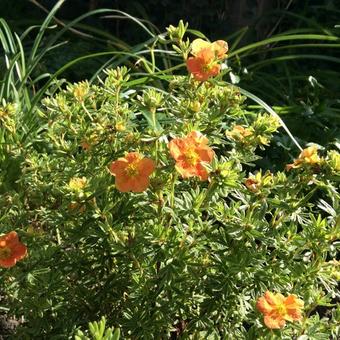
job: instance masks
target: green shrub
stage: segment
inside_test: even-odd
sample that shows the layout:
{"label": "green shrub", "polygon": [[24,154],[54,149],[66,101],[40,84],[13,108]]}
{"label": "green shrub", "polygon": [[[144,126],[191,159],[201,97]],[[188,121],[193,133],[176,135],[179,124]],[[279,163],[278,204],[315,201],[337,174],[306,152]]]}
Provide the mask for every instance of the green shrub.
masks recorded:
{"label": "green shrub", "polygon": [[[94,83],[84,82],[69,84],[63,89],[44,98],[38,112],[39,138],[25,148],[9,148],[10,159],[18,161],[14,188],[7,188],[1,198],[1,231],[5,233],[17,229],[30,255],[11,269],[1,269],[1,289],[8,314],[23,319],[16,331],[15,338],[65,339],[82,333],[76,329],[105,315],[109,326],[120,329],[123,338],[262,339],[321,339],[336,338],[339,334],[339,315],[337,283],[340,274],[336,251],[340,232],[338,183],[339,179],[339,154],[334,150],[322,153],[315,148],[295,151],[297,158],[291,167],[271,174],[253,166],[260,157],[258,151],[266,148],[282,123],[278,118],[259,109],[249,109],[239,88],[222,81],[220,77],[203,82],[195,81],[191,76],[163,77],[156,78],[131,74],[125,66],[109,70]],[[281,330],[268,330],[263,323],[263,317],[256,308],[256,302],[267,290],[285,295],[296,294],[304,303],[301,322],[289,322]],[[134,152],[152,161],[147,174],[139,165],[140,159],[126,173],[120,167],[130,164],[128,157]],[[129,193],[117,184],[121,176],[134,176],[134,171],[141,172],[140,182],[132,182]],[[178,52],[188,53],[189,42],[172,37]],[[15,128],[10,129],[4,124],[7,134],[15,134]],[[8,177],[1,179],[3,187]]]}

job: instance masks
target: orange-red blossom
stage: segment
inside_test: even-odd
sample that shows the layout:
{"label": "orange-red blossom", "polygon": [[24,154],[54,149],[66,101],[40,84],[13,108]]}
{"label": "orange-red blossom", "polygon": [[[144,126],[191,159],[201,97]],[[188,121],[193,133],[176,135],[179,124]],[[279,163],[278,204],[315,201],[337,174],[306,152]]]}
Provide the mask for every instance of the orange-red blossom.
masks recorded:
{"label": "orange-red blossom", "polygon": [[27,252],[27,247],[19,241],[18,234],[14,231],[12,231],[0,237],[0,267],[7,268],[13,267],[16,263],[18,261],[22,259],[26,256]]}
{"label": "orange-red blossom", "polygon": [[199,81],[204,81],[211,77],[218,75],[220,71],[221,67],[219,61],[225,58],[228,50],[228,45],[225,41],[221,40],[216,41],[212,43],[205,41],[201,39],[195,39],[192,43],[191,48],[191,52],[192,56],[188,58],[186,62],[188,71],[192,74],[195,79]]}
{"label": "orange-red blossom", "polygon": [[286,321],[298,321],[302,319],[302,311],[304,304],[303,300],[298,299],[296,295],[292,294],[286,297],[279,293],[275,294],[271,292],[266,291],[263,297],[259,298],[256,305],[257,309],[264,315],[264,322],[267,327],[271,329],[279,329],[285,326]]}
{"label": "orange-red blossom", "polygon": [[171,141],[168,145],[170,152],[171,156],[175,159],[176,163],[175,169],[180,173],[183,178],[187,178],[195,176],[199,177],[199,179],[203,181],[208,179],[208,171],[204,165],[212,162],[214,156],[214,152],[208,145],[208,139],[199,132],[193,131],[183,138],[176,138]]}
{"label": "orange-red blossom", "polygon": [[144,158],[142,155],[137,152],[129,152],[126,156],[119,159],[111,163],[110,168],[111,174],[115,176],[115,184],[117,189],[122,192],[143,192],[148,188],[149,184],[149,177],[155,169],[155,165],[154,161],[148,158]]}

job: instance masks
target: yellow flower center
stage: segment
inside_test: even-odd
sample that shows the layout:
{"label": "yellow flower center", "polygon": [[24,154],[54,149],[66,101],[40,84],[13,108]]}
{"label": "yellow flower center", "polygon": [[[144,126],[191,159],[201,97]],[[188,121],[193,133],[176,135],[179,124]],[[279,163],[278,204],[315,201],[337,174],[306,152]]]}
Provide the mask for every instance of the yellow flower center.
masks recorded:
{"label": "yellow flower center", "polygon": [[318,163],[319,162],[319,158],[317,154],[315,154],[304,158],[305,162],[312,164]]}
{"label": "yellow flower center", "polygon": [[0,260],[3,260],[9,258],[11,254],[11,249],[7,247],[3,248],[0,248]]}
{"label": "yellow flower center", "polygon": [[209,72],[211,69],[211,65],[207,64],[204,64],[202,67],[202,71],[205,72]]}
{"label": "yellow flower center", "polygon": [[194,151],[196,150],[191,149],[189,150],[185,153],[185,158],[186,162],[190,165],[195,165],[197,162],[199,158],[198,154]]}
{"label": "yellow flower center", "polygon": [[134,163],[131,163],[126,167],[125,171],[126,175],[130,177],[134,177],[138,176],[139,172],[136,162],[132,162]]}
{"label": "yellow flower center", "polygon": [[81,102],[87,94],[89,89],[88,86],[88,84],[84,83],[80,83],[76,85],[73,91],[73,93],[76,99]]}
{"label": "yellow flower center", "polygon": [[202,71],[206,73],[210,72],[212,70],[216,63],[213,61],[208,63],[207,63],[203,65],[202,66]]}
{"label": "yellow flower center", "polygon": [[276,310],[279,315],[283,317],[284,316],[287,314],[286,306],[282,303],[280,305],[279,303],[276,307]]}

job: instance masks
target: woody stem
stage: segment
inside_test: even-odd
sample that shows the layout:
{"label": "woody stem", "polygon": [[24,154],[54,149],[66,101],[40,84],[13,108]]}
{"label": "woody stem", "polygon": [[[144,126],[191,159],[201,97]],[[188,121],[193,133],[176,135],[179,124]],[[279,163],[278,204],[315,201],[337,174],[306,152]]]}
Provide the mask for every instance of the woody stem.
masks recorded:
{"label": "woody stem", "polygon": [[217,183],[213,180],[213,178],[209,184],[204,196],[203,197],[198,203],[195,208],[198,210],[199,210],[204,202],[210,199],[211,195],[215,189],[217,184]]}
{"label": "woody stem", "polygon": [[173,173],[172,178],[171,192],[170,199],[170,204],[171,208],[174,208],[174,204],[175,190],[175,185],[177,178],[177,173]]}

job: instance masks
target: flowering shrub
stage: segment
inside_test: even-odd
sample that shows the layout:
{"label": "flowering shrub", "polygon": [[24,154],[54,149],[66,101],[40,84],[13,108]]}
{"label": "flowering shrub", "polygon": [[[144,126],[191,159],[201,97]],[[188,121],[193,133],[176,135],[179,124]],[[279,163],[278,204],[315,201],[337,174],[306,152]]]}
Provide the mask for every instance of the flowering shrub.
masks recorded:
{"label": "flowering shrub", "polygon": [[[336,252],[340,230],[339,197],[336,187],[339,177],[339,155],[334,149],[319,156],[317,149],[306,148],[290,168],[275,173],[258,168],[259,149],[264,150],[280,127],[280,121],[271,115],[248,107],[238,88],[213,77],[223,75],[220,66],[228,47],[220,41],[213,43],[194,40],[193,45],[183,39],[186,27],[182,25],[168,29],[170,40],[185,59],[190,74],[168,78],[161,83],[131,74],[125,66],[107,70],[95,83],[83,82],[72,84],[44,98],[39,111],[40,122],[39,139],[27,150],[12,148],[20,157],[20,175],[16,180],[16,186],[1,197],[1,231],[20,230],[20,235],[29,249],[29,256],[11,269],[1,269],[1,289],[10,314],[24,320],[15,332],[17,337],[66,338],[76,334],[77,338],[87,338],[78,328],[105,315],[108,325],[120,329],[123,338],[263,339],[272,337],[280,339],[324,339],[337,337],[339,315],[337,281],[340,275]],[[26,254],[21,247],[20,259]]]}

